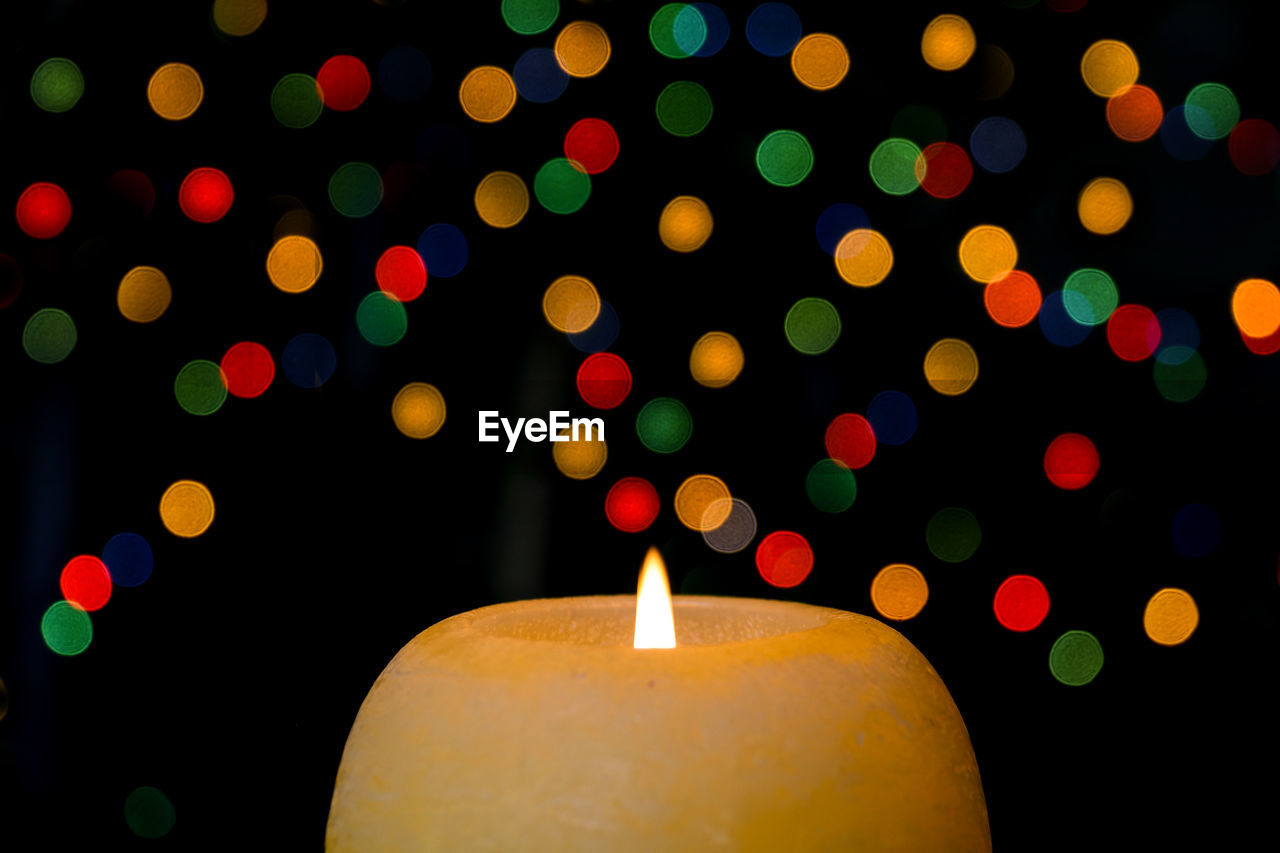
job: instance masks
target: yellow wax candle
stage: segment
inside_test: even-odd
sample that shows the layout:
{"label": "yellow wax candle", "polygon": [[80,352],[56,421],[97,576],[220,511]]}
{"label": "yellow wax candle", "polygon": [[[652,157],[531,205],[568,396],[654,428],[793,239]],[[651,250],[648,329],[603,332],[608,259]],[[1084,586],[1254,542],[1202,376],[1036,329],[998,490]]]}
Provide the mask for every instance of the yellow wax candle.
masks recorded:
{"label": "yellow wax candle", "polygon": [[325,844],[329,851],[846,851],[989,851],[990,839],[984,796],[965,725],[944,684],[920,652],[898,632],[876,620],[848,612],[788,602],[699,596],[674,596],[675,648],[634,648],[637,596],[600,596],[515,602],[486,607],[447,619],[422,632],[397,654],[369,691],[347,740],[332,799]]}

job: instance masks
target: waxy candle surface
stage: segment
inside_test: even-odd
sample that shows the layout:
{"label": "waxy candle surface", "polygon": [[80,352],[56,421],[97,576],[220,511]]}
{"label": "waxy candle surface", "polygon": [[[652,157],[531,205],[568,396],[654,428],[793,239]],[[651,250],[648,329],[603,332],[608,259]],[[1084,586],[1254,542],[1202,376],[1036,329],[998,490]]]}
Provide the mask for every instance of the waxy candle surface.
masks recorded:
{"label": "waxy candle surface", "polygon": [[518,601],[459,614],[422,632],[397,654],[372,687],[349,734],[335,786],[325,842],[330,851],[596,851],[815,850],[988,851],[991,838],[979,775],[964,723],[946,688],[925,658],[902,635],[877,620],[843,611],[780,601],[692,596],[674,596],[676,649],[634,649],[635,595]]}

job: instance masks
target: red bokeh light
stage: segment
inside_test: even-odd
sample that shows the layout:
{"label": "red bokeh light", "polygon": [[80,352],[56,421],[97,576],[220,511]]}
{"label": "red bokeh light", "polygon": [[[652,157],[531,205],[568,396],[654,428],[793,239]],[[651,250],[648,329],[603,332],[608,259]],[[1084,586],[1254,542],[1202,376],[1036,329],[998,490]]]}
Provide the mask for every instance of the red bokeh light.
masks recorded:
{"label": "red bokeh light", "polygon": [[1162,335],[1160,325],[1153,312],[1145,306],[1133,304],[1119,306],[1112,314],[1107,323],[1107,340],[1113,352],[1121,359],[1133,362],[1144,360],[1154,354],[1160,342]]}
{"label": "red bokeh light", "polygon": [[775,531],[764,538],[757,547],[755,557],[757,569],[765,581],[774,586],[782,588],[794,587],[804,581],[810,573],[814,564],[814,554],[807,540],[799,534],[791,531]]}
{"label": "red bokeh light", "polygon": [[234,192],[231,182],[225,173],[215,168],[203,167],[194,170],[187,175],[179,188],[179,205],[185,215],[194,221],[202,223],[211,223],[219,220],[229,211],[234,199]]}
{"label": "red bokeh light", "polygon": [[993,607],[996,618],[1001,625],[1009,630],[1021,632],[1029,631],[1039,626],[1047,615],[1050,607],[1050,600],[1047,590],[1041,581],[1031,575],[1012,575],[1000,585],[994,597]]}
{"label": "red bokeh light", "polygon": [[969,156],[961,146],[948,142],[937,142],[927,146],[920,155],[925,160],[925,177],[920,186],[931,196],[941,199],[954,198],[963,192],[971,181],[973,174],[973,167]]}
{"label": "red bokeh light", "polygon": [[381,256],[376,264],[375,277],[381,290],[400,302],[412,301],[422,294],[425,289],[428,274],[422,259],[415,249],[408,246],[400,245],[388,248]]}
{"label": "red bokeh light", "polygon": [[571,127],[565,136],[564,150],[566,158],[576,163],[588,174],[598,174],[608,169],[615,161],[619,152],[619,140],[614,128],[607,122],[600,119],[589,118],[580,120]]}
{"label": "red bokeh light", "polygon": [[316,83],[324,105],[336,111],[350,111],[356,109],[368,96],[371,86],[371,79],[367,68],[361,60],[351,55],[337,55],[332,57],[323,64],[316,76]]}
{"label": "red bokeh light", "polygon": [[876,449],[876,441],[873,428],[864,416],[846,412],[836,417],[827,428],[824,437],[824,443],[828,456],[841,462],[851,469],[861,469],[873,459]]}
{"label": "red bokeh light", "polygon": [[1130,86],[1108,99],[1105,112],[1108,124],[1116,136],[1124,141],[1139,142],[1148,139],[1160,129],[1164,114],[1162,105],[1157,94],[1148,87],[1140,84]]}
{"label": "red bokeh light", "polygon": [[23,191],[16,204],[15,213],[18,226],[27,235],[36,239],[51,239],[61,233],[69,223],[72,213],[71,202],[64,190],[56,184],[45,182],[38,182],[30,185]]}
{"label": "red bokeh light", "polygon": [[997,324],[1009,328],[1017,328],[1027,325],[1036,318],[1042,303],[1041,291],[1034,277],[1024,271],[1013,270],[988,283],[984,291],[984,303],[989,315]]}
{"label": "red bokeh light", "polygon": [[13,258],[5,254],[0,254],[0,309],[8,307],[16,301],[22,290],[24,280],[21,268]]}
{"label": "red bokeh light", "polygon": [[655,520],[660,510],[660,498],[655,488],[648,480],[638,477],[626,477],[616,482],[610,489],[605,500],[605,512],[608,520],[614,527],[623,532],[632,533],[640,532],[648,528]]}
{"label": "red bokeh light", "polygon": [[1051,482],[1056,486],[1065,490],[1078,490],[1088,485],[1096,476],[1100,463],[1099,455],[1095,445],[1088,437],[1077,433],[1064,433],[1055,438],[1046,450],[1043,463],[1045,472]]}
{"label": "red bokeh light", "polygon": [[112,585],[108,569],[100,558],[90,555],[81,555],[71,559],[62,570],[60,578],[60,589],[65,599],[87,611],[96,611],[107,603],[111,595]]}
{"label": "red bokeh light", "polygon": [[229,393],[239,398],[256,398],[267,390],[273,380],[275,373],[274,362],[267,348],[258,343],[246,341],[232,345],[224,355],[220,364],[223,379]]}
{"label": "red bokeh light", "polygon": [[612,409],[621,404],[628,395],[632,385],[632,375],[625,361],[620,357],[611,353],[603,352],[590,355],[584,360],[577,373],[576,384],[582,399],[590,406],[600,409]]}
{"label": "red bokeh light", "polygon": [[1257,355],[1270,355],[1280,350],[1280,328],[1277,331],[1266,337],[1260,338],[1254,338],[1240,332],[1241,337],[1246,347],[1253,353]]}
{"label": "red bokeh light", "polygon": [[1233,164],[1243,175],[1260,176],[1271,172],[1280,162],[1280,132],[1270,122],[1260,119],[1247,119],[1237,124],[1230,134],[1228,141],[1228,153]]}

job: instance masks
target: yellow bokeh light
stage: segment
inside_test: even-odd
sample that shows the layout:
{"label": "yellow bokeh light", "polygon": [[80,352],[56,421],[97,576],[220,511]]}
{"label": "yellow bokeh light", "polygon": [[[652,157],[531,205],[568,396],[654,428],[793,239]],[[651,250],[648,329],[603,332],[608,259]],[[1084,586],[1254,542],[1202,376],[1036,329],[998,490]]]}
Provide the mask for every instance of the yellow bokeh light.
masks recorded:
{"label": "yellow bokeh light", "polygon": [[510,228],[519,223],[528,212],[530,201],[527,186],[519,176],[507,171],[495,171],[485,176],[478,185],[474,197],[474,203],[478,214],[484,223],[497,228]]}
{"label": "yellow bokeh light", "polygon": [[280,216],[273,230],[273,239],[278,240],[289,235],[298,235],[310,237],[314,235],[316,230],[315,223],[315,218],[307,209],[299,207],[288,211]]}
{"label": "yellow bokeh light", "polygon": [[598,291],[590,281],[580,276],[566,275],[556,279],[545,291],[542,303],[543,314],[550,325],[562,333],[576,334],[585,331],[595,322],[601,309],[601,301]]}
{"label": "yellow bokeh light", "polygon": [[915,567],[905,564],[892,564],[886,566],[878,572],[871,584],[871,598],[876,611],[886,618],[898,621],[910,620],[920,613],[928,598],[928,585],[922,573]]}
{"label": "yellow bokeh light", "polygon": [[138,323],[152,322],[162,316],[171,303],[172,291],[169,281],[161,270],[150,266],[138,266],[127,272],[121,279],[117,293],[117,305],[122,315],[129,320]]}
{"label": "yellow bokeh light", "polygon": [[972,56],[976,48],[976,36],[969,22],[961,16],[950,14],[936,16],[926,27],[921,41],[921,49],[924,60],[930,67],[943,71],[954,71],[964,66]]}
{"label": "yellow bokeh light", "polygon": [[277,288],[287,293],[300,293],[309,290],[318,280],[322,272],[323,266],[322,256],[316,244],[309,238],[299,235],[288,235],[278,240],[269,252],[266,263],[268,277]]}
{"label": "yellow bokeh light", "polygon": [[580,480],[590,479],[600,472],[607,460],[607,444],[603,439],[597,437],[596,431],[589,428],[580,432],[578,440],[573,440],[570,430],[565,430],[564,434],[570,436],[570,440],[552,443],[552,452],[554,463],[561,473],[570,478]]}
{"label": "yellow bokeh light", "polygon": [[1164,588],[1153,595],[1146,606],[1143,619],[1144,630],[1150,639],[1160,645],[1171,646],[1179,645],[1189,639],[1196,629],[1199,621],[1199,612],[1194,600],[1190,594],[1183,590],[1174,588]]}
{"label": "yellow bokeh light", "polygon": [[1251,338],[1265,338],[1275,333],[1280,327],[1280,292],[1274,283],[1264,279],[1248,279],[1239,283],[1233,293],[1231,307],[1233,317],[1241,332]]}
{"label": "yellow bokeh light", "polygon": [[1136,83],[1139,75],[1139,65],[1135,54],[1127,44],[1114,40],[1099,40],[1087,49],[1081,61],[1081,71],[1085,84],[1095,94],[1108,99],[1123,89]]}
{"label": "yellow bokeh light", "polygon": [[711,475],[700,474],[689,477],[678,487],[674,500],[674,508],[678,518],[688,528],[699,531],[717,530],[728,518],[733,506],[730,493],[725,483],[719,478]]}
{"label": "yellow bokeh light", "polygon": [[662,242],[667,248],[683,253],[693,252],[705,244],[711,235],[713,228],[713,220],[709,207],[700,199],[693,196],[678,196],[670,201],[664,208],[660,216],[659,227],[659,235]]}
{"label": "yellow bokeh light", "polygon": [[730,384],[737,378],[744,366],[744,354],[741,346],[735,337],[725,332],[713,331],[705,334],[695,343],[690,356],[690,370],[694,380],[705,387],[714,388],[723,388]]}
{"label": "yellow bokeh light", "polygon": [[791,53],[791,68],[797,79],[804,85],[812,89],[822,91],[832,89],[844,79],[850,67],[850,58],[844,43],[835,36],[823,33],[813,33],[800,39]]}
{"label": "yellow bokeh light", "polygon": [[204,484],[191,480],[178,480],[167,488],[160,501],[160,512],[162,523],[174,535],[185,538],[197,537],[207,531],[214,519],[215,507],[211,492]]}
{"label": "yellow bokeh light", "polygon": [[406,384],[396,395],[391,406],[393,422],[400,432],[411,438],[424,439],[435,435],[443,426],[446,416],[446,405],[442,394],[434,385],[420,382]]}
{"label": "yellow bokeh light", "polygon": [[1133,200],[1127,188],[1121,181],[1113,178],[1101,177],[1089,182],[1081,192],[1078,201],[1078,215],[1083,226],[1090,232],[1101,235],[1113,234],[1125,226],[1133,212]]}
{"label": "yellow bokeh light", "polygon": [[971,229],[962,240],[959,247],[959,260],[964,272],[977,282],[987,283],[1013,270],[1017,264],[1018,252],[1012,236],[1005,229],[990,225],[980,225]]}
{"label": "yellow bokeh light", "polygon": [[835,266],[840,277],[849,284],[860,287],[874,286],[884,280],[892,269],[893,254],[887,239],[877,231],[870,229],[856,229],[846,234],[839,242],[834,253]]}
{"label": "yellow bokeh light", "polygon": [[585,78],[598,74],[605,66],[611,57],[611,44],[606,32],[597,24],[584,21],[574,21],[567,25],[558,35],[554,44],[554,52],[558,63],[564,71],[572,77]]}
{"label": "yellow bokeh light", "polygon": [[936,392],[949,396],[958,396],[969,390],[977,380],[979,368],[977,356],[972,346],[965,341],[953,338],[945,338],[935,343],[927,353],[924,362],[924,372],[928,383]]}
{"label": "yellow bokeh light", "polygon": [[153,110],[163,118],[175,121],[185,119],[192,115],[202,103],[204,93],[202,81],[197,71],[190,66],[182,63],[168,63],[157,69],[150,79],[147,89],[147,98]]}
{"label": "yellow bokeh light", "polygon": [[509,114],[516,102],[517,90],[510,74],[497,66],[482,66],[474,69],[466,75],[459,88],[459,97],[463,110],[470,118],[483,123],[491,123],[499,121]]}
{"label": "yellow bokeh light", "polygon": [[267,14],[267,0],[215,0],[212,12],[213,21],[218,30],[227,35],[239,37],[249,35],[258,29],[264,21]]}

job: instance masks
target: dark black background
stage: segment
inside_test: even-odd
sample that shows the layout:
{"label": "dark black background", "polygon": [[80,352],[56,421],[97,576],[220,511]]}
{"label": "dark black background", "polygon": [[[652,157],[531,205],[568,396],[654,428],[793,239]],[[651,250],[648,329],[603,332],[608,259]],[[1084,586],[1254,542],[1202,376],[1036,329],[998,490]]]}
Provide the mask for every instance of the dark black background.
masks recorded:
{"label": "dark black background", "polygon": [[[2,199],[41,179],[62,184],[76,205],[70,228],[52,242],[30,241],[7,213],[0,244],[24,269],[25,291],[0,317],[0,434],[5,450],[0,671],[11,700],[0,730],[5,840],[130,845],[121,803],[138,784],[161,787],[178,811],[169,846],[319,847],[344,738],[367,688],[397,649],[429,624],[464,609],[522,597],[630,592],[647,545],[662,546],[677,590],[789,598],[869,613],[869,580],[889,561],[917,564],[930,582],[929,605],[901,629],[937,667],[966,719],[982,773],[997,850],[1187,845],[1202,832],[1226,846],[1259,837],[1275,808],[1276,729],[1276,361],[1247,353],[1229,319],[1230,288],[1247,276],[1276,277],[1277,181],[1238,174],[1221,142],[1199,163],[1174,161],[1158,142],[1119,142],[1078,74],[1081,54],[1098,37],[1128,41],[1167,108],[1205,79],[1230,85],[1247,116],[1278,120],[1266,8],[1243,3],[1089,4],[1075,15],[989,3],[795,4],[807,31],[835,32],[851,48],[853,71],[835,92],[804,90],[781,60],[756,54],[742,33],[751,4],[725,3],[733,36],[713,59],[666,60],[646,40],[651,4],[565,2],[557,25],[539,37],[511,34],[493,2],[273,4],[263,29],[242,40],[219,37],[202,2],[7,4],[0,13]],[[1156,394],[1149,364],[1120,362],[1097,329],[1081,347],[1057,349],[1036,328],[996,328],[955,258],[960,236],[981,221],[1007,226],[1046,293],[1081,265],[1107,269],[1125,301],[1192,311],[1201,328],[1210,381],[1195,402],[1173,405]],[[572,379],[583,356],[541,319],[538,302],[549,281],[568,272],[590,277],[622,318],[615,350],[634,370],[632,396],[606,418],[610,461],[593,481],[570,481],[555,470],[548,445],[477,444],[475,411],[583,413]],[[1006,176],[980,172],[958,200],[886,196],[870,182],[865,162],[904,104],[939,109],[957,143],[986,115],[1014,117],[1030,139],[1027,159]],[[531,178],[575,120],[593,115],[616,126],[622,153],[579,214],[559,217],[536,206],[509,232],[483,226],[470,203],[477,180],[496,168]],[[524,101],[492,127],[467,120],[456,103],[459,80],[477,64],[511,65],[575,17],[601,22],[614,44],[610,66],[546,106]],[[338,348],[338,374],[320,390],[303,391],[279,376],[266,394],[202,418],[182,413],[171,395],[177,369],[249,338],[278,354],[301,331],[324,333]],[[423,102],[398,104],[375,88],[364,106],[296,131],[275,124],[267,99],[275,80],[347,51],[370,66],[400,43],[425,50],[435,78]],[[719,474],[769,529],[800,530],[818,554],[811,578],[791,591],[766,586],[747,552],[720,556],[674,519],[669,499],[687,475]],[[850,512],[827,517],[808,504],[803,485],[829,420],[889,388],[908,392],[920,410],[920,431],[903,447],[880,447]],[[459,225],[470,240],[471,263],[408,306],[409,336],[385,351],[365,343],[352,322],[380,252],[441,220]],[[157,570],[143,587],[115,590],[84,655],[59,659],[40,640],[39,617],[58,596],[60,566],[128,529],[149,537]],[[974,70],[942,75],[920,61],[920,32],[941,11],[960,12],[1015,61],[1016,83],[999,101],[978,101]],[[837,200],[861,204],[895,248],[893,275],[870,291],[843,285],[812,235],[818,213]],[[299,204],[314,213],[326,273],[303,297],[276,292],[262,268],[278,216]],[[753,167],[754,145],[777,127],[803,131],[817,153],[813,174],[792,190],[767,185]],[[1134,220],[1114,237],[1088,235],[1074,217],[1077,191],[1098,174],[1122,178],[1137,200]],[[165,61],[187,61],[202,73],[207,97],[192,120],[165,123],[145,103],[145,80]],[[166,485],[187,476],[211,487],[219,515],[206,536],[180,541],[163,530],[155,507]],[[818,358],[798,355],[781,334],[786,307],[811,294],[833,300],[844,320],[839,344]],[[1101,474],[1081,493],[1052,488],[1040,465],[1046,443],[1061,431],[1086,432],[1101,449]],[[694,413],[694,439],[671,458],[649,453],[633,435],[638,407],[660,394],[681,398]],[[997,584],[1016,571],[1043,578],[1053,599],[1047,622],[1024,636],[999,627],[990,609]],[[386,202],[366,220],[343,219],[326,200],[328,175],[347,160],[367,160],[388,175]],[[656,93],[678,78],[703,82],[716,104],[711,126],[691,140],[667,136],[652,114]],[[158,323],[136,327],[114,308],[119,276],[136,264],[158,265],[174,284],[174,304]],[[709,329],[730,330],[744,345],[747,369],[728,390],[702,389],[687,374],[688,348]],[[946,399],[927,388],[920,367],[926,349],[944,335],[974,344],[982,373],[971,393]],[[1162,585],[1191,590],[1203,617],[1186,645],[1162,649],[1144,637],[1141,610]],[[677,193],[705,198],[716,219],[711,242],[689,257],[664,250],[655,233],[659,210]],[[626,474],[649,477],[664,500],[660,519],[640,536],[613,531],[601,509],[608,485]],[[409,380],[437,384],[450,407],[445,429],[425,442],[401,437],[388,416],[391,397]],[[237,189],[232,213],[212,226],[187,221],[175,204],[180,178],[201,164],[223,168]],[[932,559],[922,537],[928,517],[945,505],[973,510],[985,537],[974,559],[955,566]],[[1086,688],[1058,685],[1045,664],[1054,637],[1076,627],[1096,634],[1107,656],[1101,675]],[[27,93],[31,70],[53,55],[73,57],[87,77],[84,100],[63,116],[39,112]],[[71,312],[81,339],[66,363],[36,365],[20,349],[25,319],[46,305]],[[1188,500],[1211,504],[1224,520],[1223,544],[1207,559],[1181,558],[1169,540],[1173,513]],[[146,218],[122,208],[103,185],[117,168],[144,170],[159,198]],[[443,125],[466,139],[450,159],[427,156]]]}

